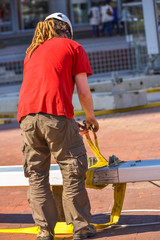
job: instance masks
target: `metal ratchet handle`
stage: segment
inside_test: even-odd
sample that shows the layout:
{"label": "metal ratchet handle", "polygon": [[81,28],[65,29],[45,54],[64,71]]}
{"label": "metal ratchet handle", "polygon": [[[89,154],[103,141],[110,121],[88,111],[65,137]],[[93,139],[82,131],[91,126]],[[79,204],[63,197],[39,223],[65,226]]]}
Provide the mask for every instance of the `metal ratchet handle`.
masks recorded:
{"label": "metal ratchet handle", "polygon": [[83,123],[83,125],[77,122],[78,126],[81,132],[82,131],[84,130],[87,129],[86,126],[87,125]]}
{"label": "metal ratchet handle", "polygon": [[93,127],[92,124],[90,125],[88,129],[87,128],[86,121],[84,119],[83,123],[85,127],[85,129],[93,131]]}
{"label": "metal ratchet handle", "polygon": [[85,130],[90,130],[94,132],[93,127],[91,124],[88,129],[87,128],[86,122],[84,119],[83,124],[80,124],[78,121],[77,123],[80,130],[81,131]]}

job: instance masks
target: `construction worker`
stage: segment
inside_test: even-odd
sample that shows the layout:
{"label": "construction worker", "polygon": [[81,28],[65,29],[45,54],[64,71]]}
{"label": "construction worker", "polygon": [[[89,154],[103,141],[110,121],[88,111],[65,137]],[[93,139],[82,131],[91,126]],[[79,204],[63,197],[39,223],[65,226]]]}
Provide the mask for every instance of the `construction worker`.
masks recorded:
{"label": "construction worker", "polygon": [[17,118],[22,131],[22,149],[24,158],[23,161],[25,176],[29,178],[28,200],[31,208],[34,221],[40,228],[40,232],[38,233],[37,240],[49,240],[53,239],[55,226],[57,221],[57,211],[55,201],[49,183],[49,174],[51,155],[52,154],[59,165],[62,173],[63,181],[63,206],[67,224],[73,223],[73,239],[81,239],[96,235],[96,228],[91,224],[90,204],[85,186],[85,174],[88,168],[86,150],[76,122],[73,118],[74,116],[72,100],[75,83],[81,105],[86,114],[86,123],[87,129],[92,125],[94,131],[98,131],[99,125],[94,115],[93,108],[93,101],[88,84],[87,77],[92,74],[91,68],[89,64],[87,56],[82,46],[76,42],[72,40],[73,36],[72,26],[69,19],[63,13],[53,13],[47,17],[44,21],[37,24],[32,42],[26,52],[27,54],[24,61],[24,67],[23,80],[20,92],[19,99]]}

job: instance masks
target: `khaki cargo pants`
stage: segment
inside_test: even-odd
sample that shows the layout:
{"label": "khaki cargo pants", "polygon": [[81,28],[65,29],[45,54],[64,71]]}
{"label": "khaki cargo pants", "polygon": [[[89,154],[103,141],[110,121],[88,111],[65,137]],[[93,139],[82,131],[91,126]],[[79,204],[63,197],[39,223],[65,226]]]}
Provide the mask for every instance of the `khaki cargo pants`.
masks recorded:
{"label": "khaki cargo pants", "polygon": [[74,120],[68,119],[64,116],[56,116],[48,114],[41,113],[37,114],[31,114],[22,118],[21,126],[22,132],[22,141],[23,163],[25,176],[29,178],[28,200],[32,211],[33,218],[37,226],[48,227],[51,233],[54,234],[54,228],[57,221],[57,210],[53,194],[50,189],[49,178],[49,174],[51,155],[52,154],[60,167],[63,179],[63,206],[67,224],[73,223],[75,232],[88,225],[91,219],[90,210],[90,205],[86,189],[85,188],[85,174],[88,168],[86,152],[82,139],[78,132],[77,124]]}

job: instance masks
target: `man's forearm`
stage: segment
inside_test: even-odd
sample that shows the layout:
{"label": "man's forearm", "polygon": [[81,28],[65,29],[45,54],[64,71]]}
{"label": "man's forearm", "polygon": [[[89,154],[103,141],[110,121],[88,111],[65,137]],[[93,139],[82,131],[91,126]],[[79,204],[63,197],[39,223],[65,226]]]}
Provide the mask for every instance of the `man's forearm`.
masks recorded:
{"label": "man's forearm", "polygon": [[77,91],[79,98],[80,103],[82,107],[85,112],[86,116],[86,124],[88,129],[92,124],[94,131],[98,131],[99,127],[99,125],[96,119],[95,118],[94,114],[93,101],[89,86],[88,84],[87,75],[86,73],[82,73],[75,76],[75,80],[77,88]]}
{"label": "man's forearm", "polygon": [[78,94],[80,103],[86,115],[86,118],[91,119],[95,118],[94,117],[93,102],[93,100],[90,92],[89,92],[85,95]]}

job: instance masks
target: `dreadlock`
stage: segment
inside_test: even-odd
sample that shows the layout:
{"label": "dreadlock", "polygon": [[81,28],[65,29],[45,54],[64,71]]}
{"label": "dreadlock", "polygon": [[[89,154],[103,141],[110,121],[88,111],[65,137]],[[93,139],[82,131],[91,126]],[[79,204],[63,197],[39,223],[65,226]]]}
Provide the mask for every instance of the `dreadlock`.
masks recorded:
{"label": "dreadlock", "polygon": [[26,53],[29,53],[29,58],[30,58],[33,52],[38,48],[39,44],[43,44],[46,40],[52,39],[54,37],[58,37],[66,30],[70,31],[70,29],[67,23],[61,21],[56,19],[49,19],[43,22],[38,22],[38,23],[36,27],[34,35],[32,41],[31,45],[27,48]]}

